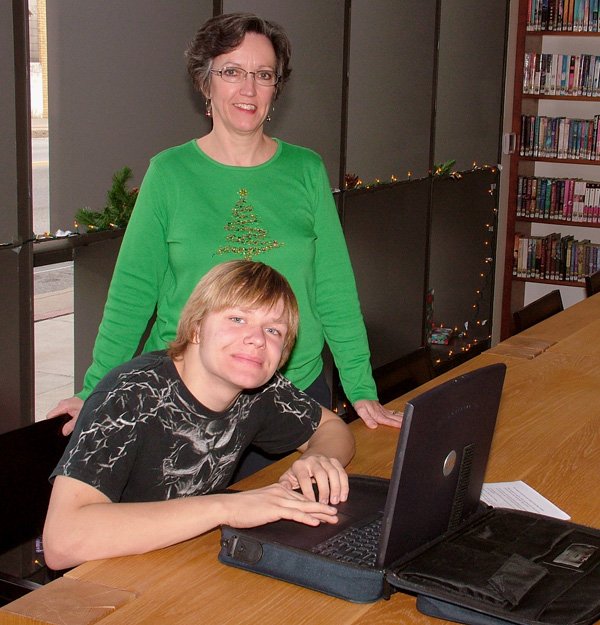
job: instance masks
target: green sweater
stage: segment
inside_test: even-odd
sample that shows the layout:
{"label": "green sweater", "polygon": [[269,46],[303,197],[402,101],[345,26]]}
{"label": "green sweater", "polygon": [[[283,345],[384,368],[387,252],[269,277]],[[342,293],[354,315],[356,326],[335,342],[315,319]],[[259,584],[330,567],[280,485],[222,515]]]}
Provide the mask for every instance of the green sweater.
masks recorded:
{"label": "green sweater", "polygon": [[163,348],[174,338],[180,313],[195,285],[210,268],[226,260],[248,258],[269,264],[286,276],[298,300],[300,312],[299,335],[291,357],[282,372],[299,388],[306,389],[322,371],[321,353],[325,339],[333,353],[344,389],[350,401],[377,398],[371,372],[369,347],[348,253],[324,166],[320,157],[311,150],[279,141],[276,153],[268,162],[256,167],[226,166],[211,159],[200,150],[195,140],[162,152],[152,159],[123,239],[94,348],[92,364],[86,374],[80,397],[85,399],[108,371],[133,357],[149,320],[156,308],[156,320],[143,348],[144,352]]}

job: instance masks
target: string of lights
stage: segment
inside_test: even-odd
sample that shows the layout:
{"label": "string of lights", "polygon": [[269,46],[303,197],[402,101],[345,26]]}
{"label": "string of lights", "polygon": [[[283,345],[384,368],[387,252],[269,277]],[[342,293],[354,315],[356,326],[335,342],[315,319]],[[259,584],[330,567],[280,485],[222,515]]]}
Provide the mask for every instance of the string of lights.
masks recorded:
{"label": "string of lights", "polygon": [[[492,183],[484,192],[494,199],[485,203],[491,205],[490,218],[485,224],[482,234],[482,247],[484,251],[479,272],[480,281],[473,294],[473,299],[470,305],[471,315],[459,324],[448,325],[440,320],[434,321],[434,292],[430,291],[426,302],[427,338],[430,343],[434,332],[442,330],[441,334],[448,337],[448,357],[454,356],[457,352],[466,353],[483,341],[491,340],[491,327],[489,332],[481,332],[488,324],[488,318],[482,318],[482,303],[485,294],[490,292],[494,268],[494,260],[492,247],[498,211],[496,193],[496,184]],[[388,180],[376,179],[367,184],[356,174],[346,174],[345,179],[345,190],[362,189],[372,189],[382,186],[424,180],[428,178],[439,179],[450,179],[459,182],[464,179],[464,173],[479,171],[489,171],[494,174],[498,171],[497,165],[479,165],[474,161],[471,170],[461,172],[453,169],[456,161],[452,160],[434,166],[427,176],[415,179],[409,170],[403,180],[393,173]],[[440,342],[444,340],[442,335]]]}

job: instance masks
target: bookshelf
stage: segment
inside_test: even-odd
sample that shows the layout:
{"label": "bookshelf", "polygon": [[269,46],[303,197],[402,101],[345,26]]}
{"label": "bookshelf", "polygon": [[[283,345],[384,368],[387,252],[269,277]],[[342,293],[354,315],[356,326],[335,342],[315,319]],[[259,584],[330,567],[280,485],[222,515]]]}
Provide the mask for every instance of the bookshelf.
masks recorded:
{"label": "bookshelf", "polygon": [[504,275],[501,337],[505,338],[512,333],[512,312],[558,286],[567,306],[585,297],[584,275],[600,268],[600,37],[598,17],[599,0],[519,0],[518,23],[515,47],[515,67],[512,121],[512,138],[508,198],[506,249]]}

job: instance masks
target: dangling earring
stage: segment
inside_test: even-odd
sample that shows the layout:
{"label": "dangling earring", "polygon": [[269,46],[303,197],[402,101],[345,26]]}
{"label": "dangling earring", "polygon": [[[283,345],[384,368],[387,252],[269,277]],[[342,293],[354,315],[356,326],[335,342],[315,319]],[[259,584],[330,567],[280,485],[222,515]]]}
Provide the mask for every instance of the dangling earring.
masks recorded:
{"label": "dangling earring", "polygon": [[[272,118],[271,117],[270,113],[268,113],[266,117],[266,121],[269,122],[270,122]],[[274,104],[271,108],[271,111],[274,112]]]}
{"label": "dangling earring", "polygon": [[205,105],[206,109],[205,114],[206,117],[211,118],[212,116],[212,109],[211,100],[207,98],[205,101]]}

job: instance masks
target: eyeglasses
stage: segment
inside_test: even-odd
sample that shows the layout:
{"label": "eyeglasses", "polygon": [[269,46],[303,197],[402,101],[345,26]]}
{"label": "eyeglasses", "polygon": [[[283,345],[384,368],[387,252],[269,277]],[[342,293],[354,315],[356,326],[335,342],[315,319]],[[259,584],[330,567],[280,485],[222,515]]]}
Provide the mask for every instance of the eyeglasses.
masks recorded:
{"label": "eyeglasses", "polygon": [[281,77],[273,70],[266,69],[254,72],[250,72],[238,67],[225,67],[219,70],[213,69],[209,71],[213,74],[219,75],[224,81],[231,83],[240,83],[245,81],[248,75],[252,75],[257,85],[264,86],[275,86]]}

